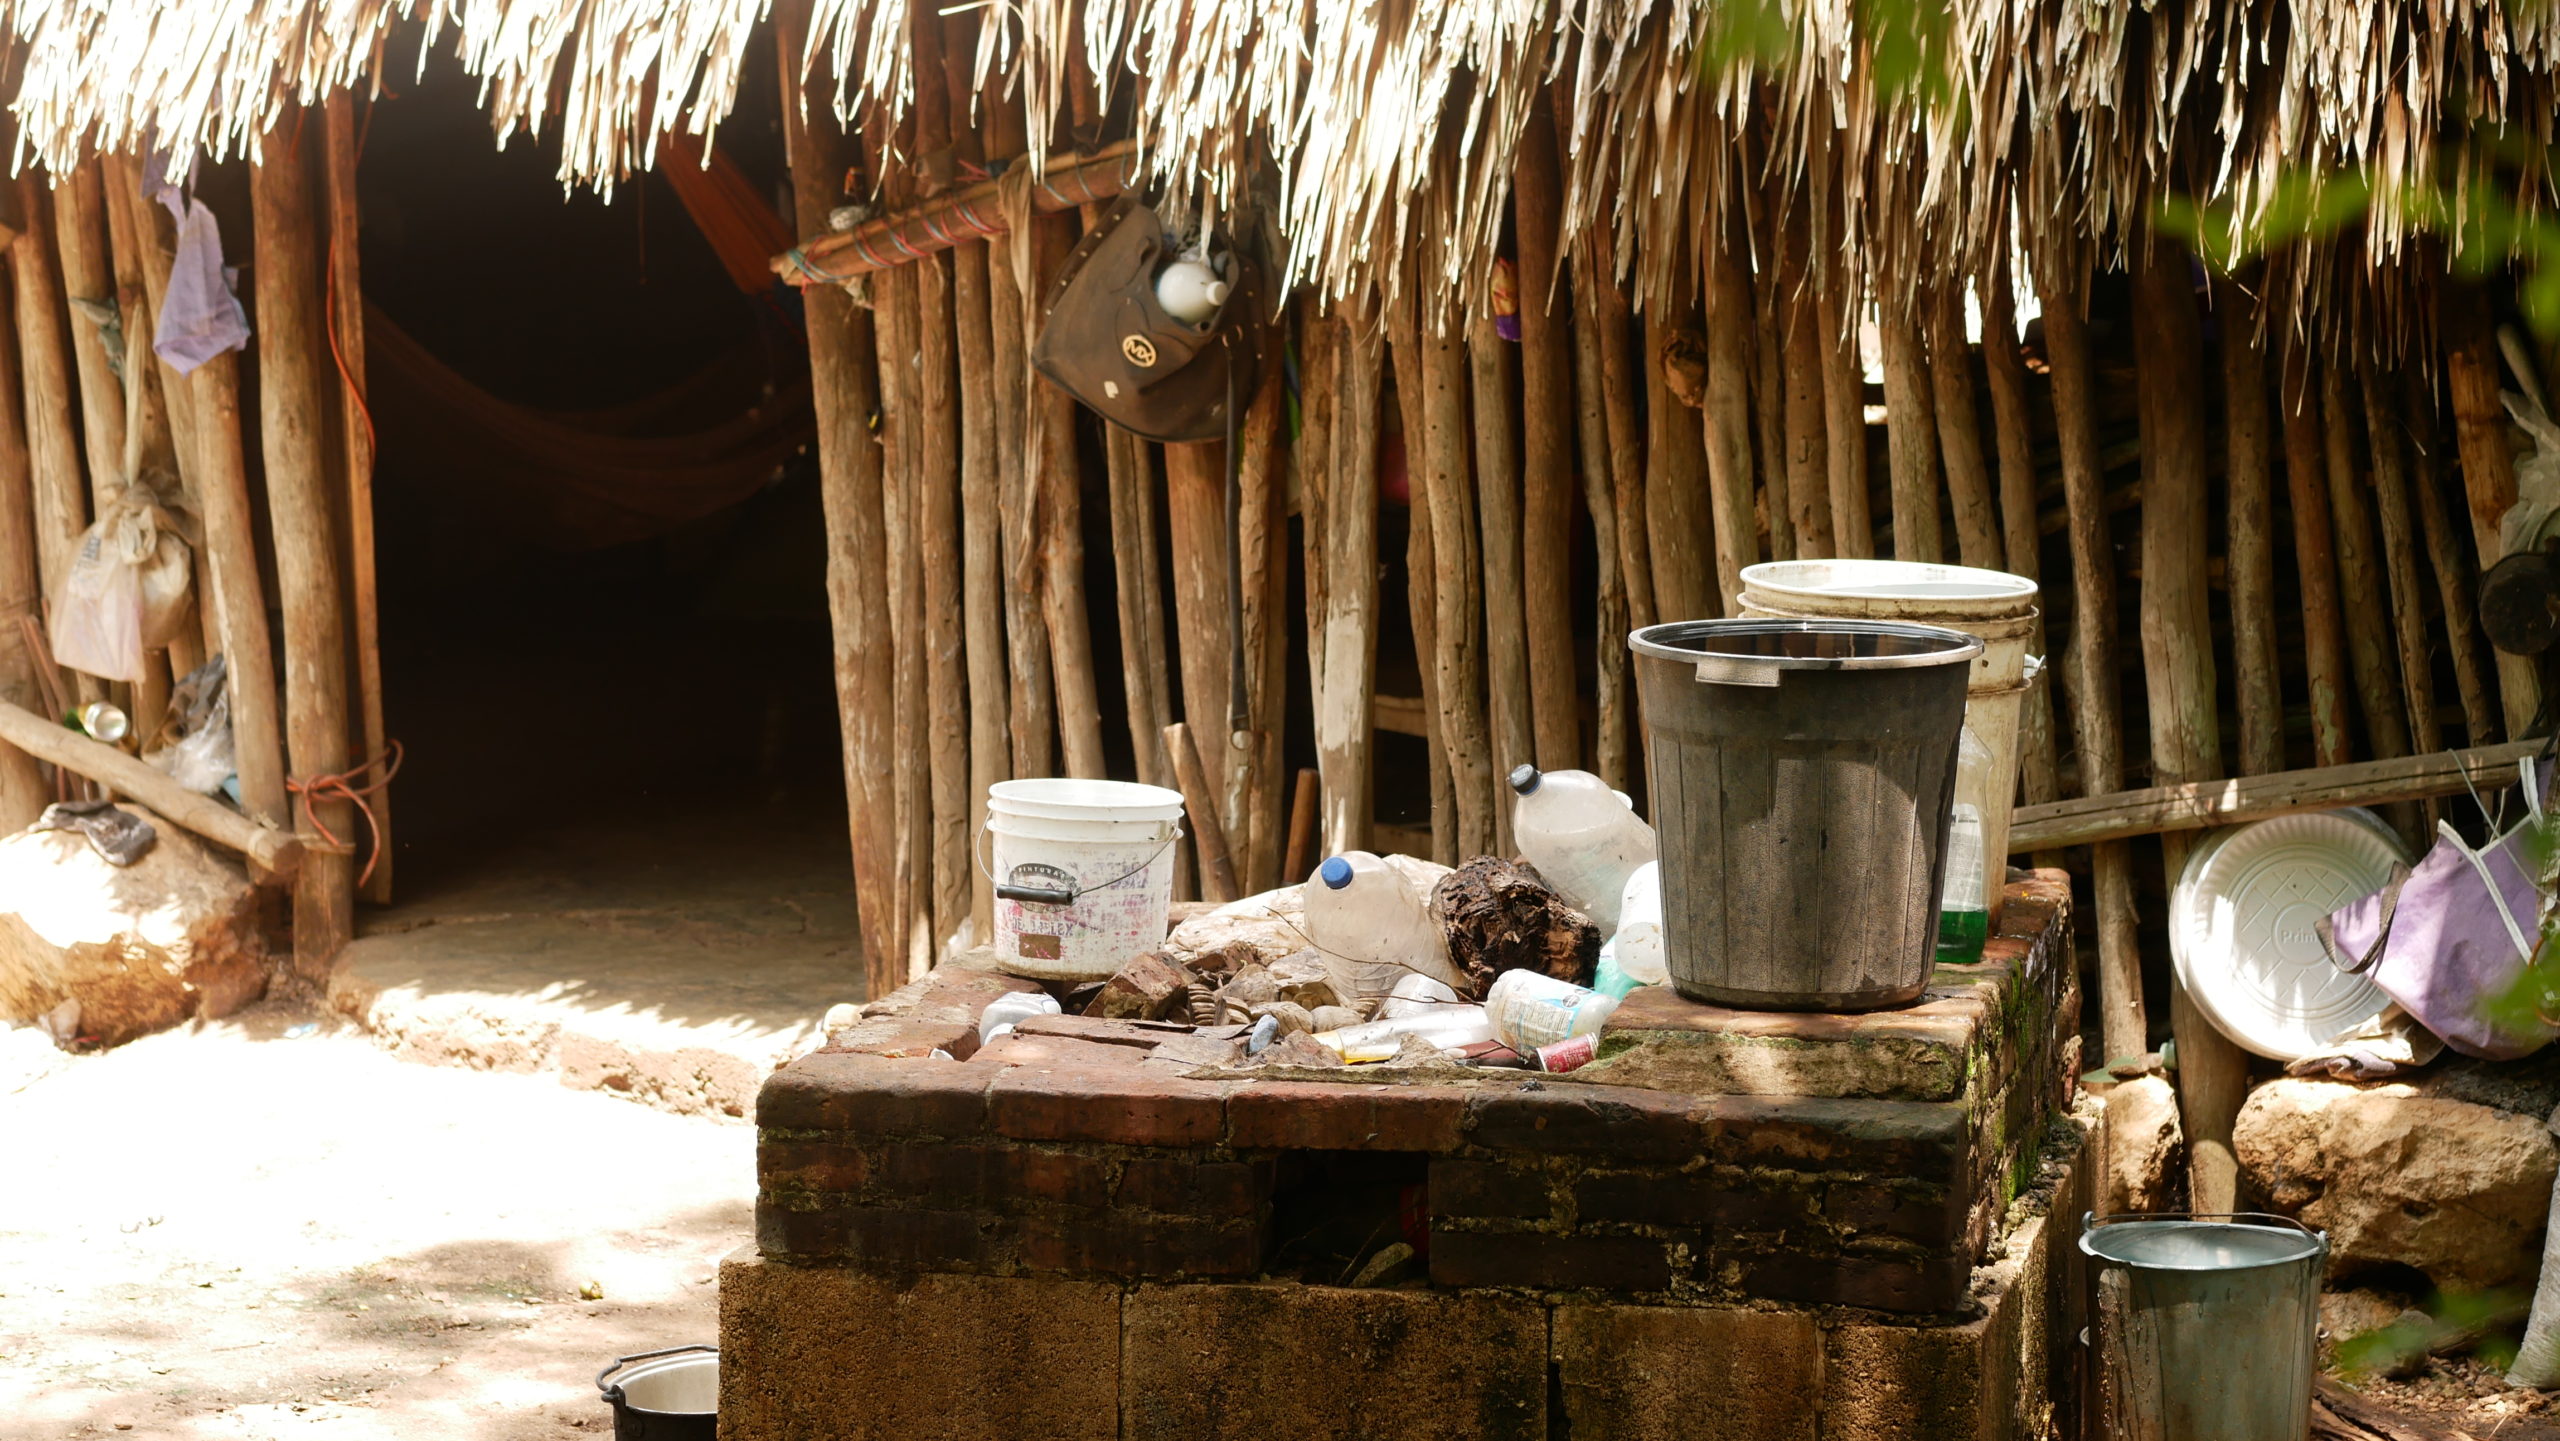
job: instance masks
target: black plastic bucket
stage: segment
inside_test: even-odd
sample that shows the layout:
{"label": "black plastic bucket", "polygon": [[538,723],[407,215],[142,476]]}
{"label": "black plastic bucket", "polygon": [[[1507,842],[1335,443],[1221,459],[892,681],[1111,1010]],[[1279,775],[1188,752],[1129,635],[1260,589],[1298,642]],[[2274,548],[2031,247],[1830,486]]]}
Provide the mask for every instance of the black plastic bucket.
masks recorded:
{"label": "black plastic bucket", "polygon": [[1658,844],[1668,969],[1674,989],[1691,999],[1733,1007],[1849,1011],[1908,1004],[1924,993],[1933,971],[1944,854],[1971,662],[1983,646],[1975,637],[1942,627],[1850,620],[1747,619],[1664,623],[1631,635],[1646,731],[1649,791]]}
{"label": "black plastic bucket", "polygon": [[613,1412],[616,1441],[714,1441],[717,1432],[718,1354],[716,1345],[696,1344],[618,1358],[598,1375],[597,1386]]}

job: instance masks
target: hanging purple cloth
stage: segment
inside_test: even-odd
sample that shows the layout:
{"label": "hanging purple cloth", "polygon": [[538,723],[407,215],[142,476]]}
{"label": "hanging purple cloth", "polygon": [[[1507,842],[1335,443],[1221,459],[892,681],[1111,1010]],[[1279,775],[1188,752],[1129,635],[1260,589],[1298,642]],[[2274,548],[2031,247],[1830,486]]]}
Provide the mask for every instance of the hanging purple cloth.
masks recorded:
{"label": "hanging purple cloth", "polygon": [[2458,1053],[2490,1060],[2516,1059],[2542,1048],[2555,1034],[2546,996],[2524,994],[2541,928],[2540,831],[2544,815],[2540,769],[2528,761],[2524,790],[2531,813],[2529,820],[2475,851],[2448,825],[2439,825],[2439,840],[2419,864],[2382,891],[2342,907],[2316,925],[2333,959],[2343,970],[2364,975]]}
{"label": "hanging purple cloth", "polygon": [[154,154],[145,166],[150,196],[166,206],[176,220],[177,237],[173,267],[156,324],[153,349],[157,355],[182,375],[220,354],[243,347],[250,334],[246,315],[232,289],[231,276],[224,265],[218,226],[209,208],[164,179],[168,171],[165,157]]}

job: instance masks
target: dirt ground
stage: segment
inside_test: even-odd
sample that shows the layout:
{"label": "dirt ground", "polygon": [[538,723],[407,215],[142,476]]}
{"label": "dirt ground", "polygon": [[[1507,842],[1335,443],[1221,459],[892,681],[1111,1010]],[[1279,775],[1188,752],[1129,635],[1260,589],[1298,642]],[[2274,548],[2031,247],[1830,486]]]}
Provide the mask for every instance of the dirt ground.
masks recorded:
{"label": "dirt ground", "polygon": [[0,1074],[0,1441],[119,1435],[233,1441],[255,1438],[447,1438],[504,1441],[611,1434],[592,1378],[613,1356],[714,1338],[716,1260],[751,1238],[754,1130],[737,1121],[671,1115],[535,1077],[403,1063],[327,1015],[268,1005],[208,1030],[157,1035],[106,1055],[67,1058],[31,1083]]}

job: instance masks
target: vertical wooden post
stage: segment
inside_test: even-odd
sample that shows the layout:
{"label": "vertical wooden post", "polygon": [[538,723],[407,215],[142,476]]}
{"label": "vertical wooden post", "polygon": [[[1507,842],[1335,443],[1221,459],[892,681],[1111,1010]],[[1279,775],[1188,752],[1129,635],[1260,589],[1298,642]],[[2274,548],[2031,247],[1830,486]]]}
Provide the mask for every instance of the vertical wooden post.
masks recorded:
{"label": "vertical wooden post", "polygon": [[1333,461],[1325,478],[1321,517],[1323,562],[1322,685],[1316,692],[1315,725],[1321,780],[1321,844],[1326,854],[1368,848],[1373,816],[1373,722],[1378,614],[1378,507],[1383,345],[1380,320],[1373,307],[1352,307],[1344,320],[1324,323],[1330,333]]}
{"label": "vertical wooden post", "polygon": [[[2003,554],[2008,572],[2041,582],[2041,534],[2027,373],[2015,318],[2015,300],[2008,250],[2004,244],[1983,280],[1983,354],[1993,410]],[[2023,700],[2020,745],[2021,791],[2027,804],[2040,804],[2061,798],[2051,679],[2031,686]],[[2040,612],[2032,641],[2037,655],[2047,655],[2047,623]]]}
{"label": "vertical wooden post", "polygon": [[[18,345],[13,333],[0,332],[0,699],[41,714],[46,708],[21,619],[41,615],[37,525],[28,440],[21,413]],[[52,796],[36,761],[17,747],[0,743],[0,833],[14,833],[36,820]]]}
{"label": "vertical wooden post", "polygon": [[1989,469],[1983,453],[1971,358],[1964,327],[1964,284],[1962,276],[1947,275],[1935,287],[1927,317],[1932,406],[1962,564],[1997,571],[2004,558]]}
{"label": "vertical wooden post", "polygon": [[[958,331],[967,324],[954,318],[955,253],[943,253],[910,263],[916,275],[917,359],[920,369],[920,468],[916,480],[919,508],[917,537],[922,575],[931,822],[931,955],[937,953],[970,913],[970,749],[972,732],[966,691],[964,542],[959,511],[963,484],[958,399]],[[940,157],[953,148],[952,75],[944,63],[943,27],[950,18],[921,7],[908,15],[917,74],[913,110],[917,157]],[[965,108],[968,89],[964,82],[956,95]]]}
{"label": "vertical wooden post", "polygon": [[1583,403],[1599,407],[1605,426],[1606,468],[1630,628],[1641,629],[1656,623],[1661,614],[1650,551],[1650,515],[1644,491],[1650,479],[1643,430],[1637,418],[1638,385],[1630,372],[1635,336],[1627,296],[1610,274],[1606,234],[1589,228],[1576,244],[1573,258],[1576,298],[1593,358],[1588,367],[1596,374],[1596,398]]}
{"label": "vertical wooden post", "polygon": [[[1202,899],[1221,904],[1240,898],[1230,850],[1213,784],[1205,772],[1204,759],[1187,724],[1179,722],[1166,726],[1163,739],[1181,790],[1199,852]],[[1211,723],[1222,730],[1226,723],[1223,717]]]}
{"label": "vertical wooden post", "polygon": [[279,715],[279,681],[260,566],[241,422],[237,353],[227,352],[205,362],[189,374],[202,482],[196,492],[206,539],[205,561],[220,626],[243,808],[253,819],[282,828],[293,828],[287,793],[283,729]]}
{"label": "vertical wooden post", "polygon": [[[1789,497],[1787,464],[1786,395],[1783,318],[1785,277],[1779,273],[1783,262],[1774,250],[1763,250],[1761,263],[1751,276],[1756,311],[1754,328],[1750,336],[1754,368],[1752,395],[1755,450],[1755,509],[1767,542],[1754,559],[1794,560],[1799,554]],[[1768,186],[1769,205],[1780,208],[1784,203],[1778,185]],[[1783,237],[1773,231],[1758,244],[1783,245]]]}
{"label": "vertical wooden post", "polygon": [[1423,694],[1430,790],[1433,860],[1452,865],[1459,861],[1460,833],[1456,784],[1443,738],[1446,732],[1440,694],[1438,622],[1441,565],[1427,488],[1430,484],[1434,441],[1426,395],[1429,383],[1413,275],[1408,274],[1389,307],[1389,333],[1395,373],[1408,489],[1406,570],[1409,621]]}
{"label": "vertical wooden post", "polygon": [[2398,399],[2367,353],[2359,352],[2356,369],[2366,417],[2376,510],[2388,590],[2385,600],[2396,641],[2411,744],[2421,756],[2442,749],[2434,702],[2434,680],[2429,645]]}
{"label": "vertical wooden post", "polygon": [[1720,240],[1705,243],[1708,370],[1704,433],[1715,563],[1714,592],[1703,600],[1704,607],[1681,618],[1697,618],[1739,614],[1742,569],[1758,560],[1753,490],[1751,386],[1753,378],[1751,332],[1757,320],[1752,294],[1747,232],[1738,201],[1729,201]]}
{"label": "vertical wooden post", "polygon": [[1421,340],[1426,463],[1421,477],[1423,497],[1430,513],[1434,566],[1434,649],[1440,740],[1450,770],[1458,854],[1465,858],[1488,853],[1494,845],[1494,782],[1484,698],[1482,570],[1470,463],[1466,356],[1455,315],[1432,316],[1426,299]]}
{"label": "vertical wooden post", "polygon": [[23,374],[41,583],[47,597],[56,592],[70,568],[79,537],[89,524],[87,489],[79,458],[69,329],[60,281],[51,218],[51,195],[42,177],[28,174],[18,181],[27,228],[9,246],[16,284],[14,296]]}
{"label": "vertical wooden post", "polygon": [[1573,268],[1573,350],[1578,449],[1586,508],[1593,525],[1598,588],[1595,645],[1597,724],[1591,753],[1593,770],[1615,789],[1627,789],[1632,773],[1632,690],[1626,638],[1634,625],[1622,551],[1624,546],[1608,415],[1611,406],[1594,290],[1603,283],[1582,264],[1582,246],[1576,244]]}
{"label": "vertical wooden post", "polygon": [[[872,320],[839,288],[821,285],[804,291],[819,442],[820,475],[828,545],[827,582],[854,874],[864,942],[863,969],[868,997],[884,997],[904,979],[903,901],[894,894],[894,803],[889,768],[894,665],[885,578],[886,539],[881,508],[882,454],[869,429],[878,398]],[[852,149],[832,119],[824,77],[801,74],[808,0],[795,0],[778,8],[776,46],[798,233],[817,234],[838,202]]]}
{"label": "vertical wooden post", "polygon": [[[123,486],[121,464],[125,451],[125,393],[115,374],[99,322],[87,314],[75,314],[69,327],[78,373],[91,504],[96,508]],[[115,306],[115,289],[106,245],[103,191],[99,164],[94,158],[78,167],[57,190],[57,239],[66,296],[76,309],[84,302]]]}
{"label": "vertical wooden post", "polygon": [[1169,716],[1161,683],[1168,652],[1160,645],[1164,630],[1154,498],[1155,482],[1152,447],[1118,427],[1106,427],[1106,465],[1125,704],[1137,772],[1146,783],[1170,787],[1176,781],[1161,736]]}
{"label": "vertical wooden post", "polygon": [[1868,430],[1865,418],[1863,370],[1858,352],[1859,293],[1843,276],[1836,275],[1815,294],[1821,330],[1828,481],[1835,554],[1843,558],[1871,558],[1874,553],[1874,533],[1868,486]]}
{"label": "vertical wooden post", "polygon": [[[383,701],[373,490],[375,436],[367,395],[357,179],[357,129],[350,92],[341,89],[327,101],[325,189],[328,218],[328,319],[339,387],[349,534],[360,731],[365,760],[385,756],[390,741]],[[386,789],[368,798],[379,841],[365,895],[378,904],[390,903],[393,871],[391,801]]]}
{"label": "vertical wooden post", "polygon": [[2303,606],[2305,666],[2316,765],[2345,765],[2351,758],[2348,715],[2348,674],[2326,479],[2325,432],[2305,341],[2296,335],[2283,346],[2278,402],[2298,581]]}
{"label": "vertical wooden post", "polygon": [[[2067,669],[2083,795],[2105,795],[2122,789],[2122,745],[2118,724],[2118,679],[2115,658],[2116,609],[2113,548],[2108,533],[2105,489],[2096,436],[2096,380],[2085,320],[2085,275],[2076,265],[2046,263],[2037,274],[2049,361],[2071,557],[2074,626]],[[2107,1059],[2135,1058],[2148,1050],[2148,1026],[2136,934],[2128,842],[2109,842],[2092,848],[2099,967],[2101,1035]]]}
{"label": "vertical wooden post", "polygon": [[[1487,314],[1467,325],[1466,341],[1471,379],[1475,487],[1479,522],[1490,754],[1489,778],[1536,758],[1522,592],[1519,465],[1513,396],[1517,380],[1515,360]],[[1509,806],[1491,804],[1492,850],[1511,854]]]}
{"label": "vertical wooden post", "polygon": [[[1227,735],[1233,650],[1236,643],[1229,616],[1228,561],[1223,445],[1214,443],[1166,445],[1163,449],[1167,482],[1167,503],[1184,721],[1197,734],[1219,739]],[[1211,796],[1221,796],[1232,751],[1223,743],[1199,745],[1199,761]]]}
{"label": "vertical wooden post", "polygon": [[1782,236],[1779,317],[1784,393],[1784,488],[1798,555],[1811,560],[1839,555],[1831,506],[1824,367],[1823,304],[1809,253],[1810,217],[1802,204],[1789,209]]}
{"label": "vertical wooden post", "polygon": [[2227,558],[2239,731],[2238,766],[2246,776],[2284,770],[2283,716],[2275,622],[2272,492],[2266,376],[2257,301],[2227,278],[2215,284],[2215,299],[2221,322],[2220,346],[2226,414]]}
{"label": "vertical wooden post", "polygon": [[[1042,570],[1037,544],[1040,528],[1038,470],[1030,454],[1034,380],[1028,362],[1032,320],[1024,289],[1031,266],[1033,227],[1027,225],[991,243],[989,293],[994,368],[993,405],[999,478],[1004,616],[1011,692],[1008,705],[1012,775],[1029,778],[1052,776],[1055,770],[1056,696],[1047,631],[1041,608]],[[994,157],[1015,161],[1027,150],[1021,100],[996,93],[1001,84],[994,84],[982,103],[987,117],[987,144]],[[1115,490],[1113,517],[1116,536],[1118,521]]]}
{"label": "vertical wooden post", "polygon": [[[893,987],[908,980],[929,905],[920,894],[929,888],[929,863],[919,845],[929,828],[924,780],[925,748],[914,478],[918,467],[914,274],[902,267],[873,275],[871,286],[879,392],[880,437],[885,459],[880,486],[885,533],[884,570],[892,661],[889,672],[891,745],[886,757],[891,777],[889,820],[893,871],[889,909],[894,918]],[[886,152],[875,141],[875,156]]]}
{"label": "vertical wooden post", "polygon": [[2342,593],[2348,650],[2373,757],[2388,758],[2409,755],[2409,736],[2392,655],[2385,585],[2378,557],[2371,502],[2356,466],[2355,414],[2363,408],[2350,361],[2325,363],[2321,370],[2324,446],[2333,522],[2333,537]]}
{"label": "vertical wooden post", "polygon": [[2412,465],[2411,484],[2448,637],[2469,746],[2494,744],[2503,734],[2492,670],[2485,656],[2485,639],[2475,615],[2475,579],[2443,494],[2443,451],[2438,420],[2438,398],[2432,378],[2421,366],[2409,365],[2401,370]]}
{"label": "vertical wooden post", "polygon": [[[2134,274],[2134,331],[2143,476],[2141,628],[2154,775],[2162,784],[2208,779],[2221,769],[2212,652],[2196,638],[2210,634],[2206,569],[2206,472],[2201,337],[2187,257],[2156,241]],[[2237,1167],[2231,1132],[2246,1089],[2247,1056],[2212,1023],[2173,978],[2172,1005],[2179,1066],[2179,1100],[2188,1144],[2191,1208],[2202,1213],[2236,1210]],[[2166,846],[2169,876],[2178,876],[2185,847]]]}
{"label": "vertical wooden post", "polygon": [[[2483,571],[2500,560],[2499,521],[2518,496],[2513,457],[2507,440],[2510,422],[2501,401],[2500,363],[2494,325],[2483,286],[2449,282],[2438,287],[2450,406],[2455,420],[2455,439],[2477,562]],[[2540,707],[2539,682],[2533,658],[2498,653],[2496,659],[2507,734],[2522,736],[2532,724]]]}
{"label": "vertical wooden post", "polygon": [[[1052,385],[1034,386],[1039,425],[1037,450],[1040,468],[1044,610],[1057,689],[1057,707],[1067,773],[1078,778],[1102,778],[1107,774],[1101,738],[1101,718],[1085,599],[1081,469],[1076,444],[1077,405],[1072,398]],[[1039,223],[1035,295],[1045,295],[1072,246],[1066,229],[1072,222],[1060,214]]]}
{"label": "vertical wooden post", "polygon": [[[1533,105],[1514,170],[1523,416],[1523,596],[1537,764],[1543,769],[1570,768],[1580,760],[1580,722],[1573,629],[1571,542],[1575,471],[1571,302],[1560,268],[1561,175],[1551,103],[1543,97]],[[1602,632],[1603,649],[1617,639]]]}
{"label": "vertical wooden post", "polygon": [[[1643,457],[1645,520],[1651,560],[1651,582],[1656,614],[1666,620],[1695,620],[1722,615],[1714,567],[1716,550],[1709,510],[1710,467],[1700,417],[1682,404],[1670,387],[1666,362],[1672,345],[1684,342],[1683,327],[1650,310],[1643,321],[1645,426]],[[1670,309],[1673,315],[1690,315],[1686,300]]]}
{"label": "vertical wooden post", "polygon": [[1939,484],[1937,431],[1921,317],[1928,301],[1920,295],[1897,293],[1884,297],[1878,320],[1883,362],[1892,507],[1891,522],[1895,560],[1936,563],[1945,559],[1938,507]]}
{"label": "vertical wooden post", "polygon": [[1231,748],[1243,742],[1229,786],[1230,835],[1236,845],[1239,883],[1255,893],[1277,887],[1286,820],[1281,745],[1285,714],[1286,680],[1287,530],[1286,379],[1273,338],[1275,352],[1264,366],[1243,422],[1237,550],[1242,562],[1240,606],[1248,701],[1245,733],[1228,737]]}
{"label": "vertical wooden post", "polygon": [[1299,311],[1299,426],[1291,447],[1290,466],[1300,523],[1301,594],[1305,612],[1305,659],[1311,712],[1320,734],[1326,694],[1325,628],[1328,609],[1327,543],[1329,475],[1343,467],[1336,427],[1343,401],[1340,354],[1346,325],[1336,309],[1310,304]]}
{"label": "vertical wooden post", "polygon": [[[279,586],[284,616],[287,743],[291,769],[305,784],[345,772],[350,762],[343,576],[324,444],[328,395],[320,371],[325,351],[314,208],[297,111],[264,136],[252,172],[261,437]],[[342,844],[333,847],[311,835],[295,882],[294,963],[305,980],[320,981],[353,933],[354,845],[362,843],[352,803],[305,797],[305,815]]]}
{"label": "vertical wooden post", "polygon": [[[969,730],[967,837],[971,842],[985,823],[988,788],[1011,778],[1011,736],[1003,601],[1002,514],[998,451],[1009,447],[1002,429],[981,423],[961,426],[960,508],[963,526],[964,622]],[[995,414],[995,365],[989,300],[988,247],[974,242],[956,251],[954,306],[962,413],[976,418]],[[992,882],[964,853],[963,874],[969,884],[972,937],[981,945],[992,938]]]}

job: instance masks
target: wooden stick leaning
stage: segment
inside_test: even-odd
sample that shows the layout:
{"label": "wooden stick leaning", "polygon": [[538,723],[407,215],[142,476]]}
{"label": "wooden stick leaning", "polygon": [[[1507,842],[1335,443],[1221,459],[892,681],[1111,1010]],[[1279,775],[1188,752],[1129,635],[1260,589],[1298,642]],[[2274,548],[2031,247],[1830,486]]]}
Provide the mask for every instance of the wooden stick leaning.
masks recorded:
{"label": "wooden stick leaning", "polygon": [[2376,805],[2487,790],[2516,782],[2515,762],[2539,752],[2545,742],[2530,740],[2421,755],[2311,768],[2233,779],[2196,781],[2021,807],[2013,814],[2011,854],[2238,824],[2305,811]]}
{"label": "wooden stick leaning", "polygon": [[2315,760],[2325,767],[2349,762],[2349,679],[2326,479],[2325,433],[2316,386],[2303,340],[2294,336],[2284,344],[2277,399],[2293,535],[2293,551],[2304,615],[2304,652]]}
{"label": "wooden stick leaning", "polygon": [[[328,320],[340,391],[353,607],[351,616],[357,657],[357,698],[367,759],[388,754],[389,736],[384,704],[376,564],[374,491],[375,437],[367,396],[363,293],[360,275],[359,212],[356,184],[358,134],[350,91],[333,93],[326,108],[325,192],[328,218]],[[390,797],[387,788],[369,799],[379,843],[365,895],[379,905],[392,898],[393,860]]]}
{"label": "wooden stick leaning", "polygon": [[2256,300],[2227,278],[2216,285],[2214,295],[2222,324],[2220,345],[2225,406],[2225,466],[2228,522],[2227,567],[2231,599],[2234,680],[2239,724],[2238,761],[2243,774],[2265,774],[2284,768],[2283,721],[2276,630],[2268,394]]}
{"label": "wooden stick leaning", "polygon": [[[1519,454],[1515,441],[1517,371],[1510,345],[1495,332],[1490,316],[1480,316],[1467,327],[1466,341],[1471,382],[1476,518],[1481,529],[1481,577],[1491,772],[1498,776],[1535,757],[1534,724],[1522,588],[1522,545]],[[1492,848],[1497,854],[1511,854],[1510,806],[1492,806]]]}
{"label": "wooden stick leaning", "polygon": [[0,701],[0,739],[29,755],[71,771],[135,801],[195,835],[242,853],[267,874],[293,875],[306,857],[303,843],[296,835],[253,821],[208,796],[189,791],[168,776],[119,749],[95,741],[11,703]]}
{"label": "wooden stick leaning", "polygon": [[1708,366],[1704,427],[1704,448],[1715,571],[1712,591],[1703,597],[1703,608],[1686,612],[1683,618],[1739,614],[1742,570],[1759,560],[1753,498],[1752,329],[1756,322],[1746,231],[1737,212],[1728,219],[1721,244],[1710,243],[1707,267],[1706,315]]}
{"label": "wooden stick leaning", "polygon": [[1219,817],[1215,791],[1204,768],[1191,731],[1184,722],[1167,724],[1162,735],[1184,798],[1199,856],[1202,899],[1217,903],[1231,902],[1239,898],[1226,831]]}
{"label": "wooden stick leaning", "polygon": [[1960,277],[1940,282],[1927,318],[1931,398],[1947,488],[1951,497],[1959,557],[1965,566],[2000,570],[2004,555],[1990,472],[1983,451],[1969,345],[1964,332],[1964,286]]}
{"label": "wooden stick leaning", "polygon": [[2443,454],[2433,378],[2415,365],[2402,373],[2410,447],[2411,487],[2445,625],[2469,744],[2485,745],[2505,734],[2486,640],[2475,615],[2476,578],[2455,529],[2442,489]]}

